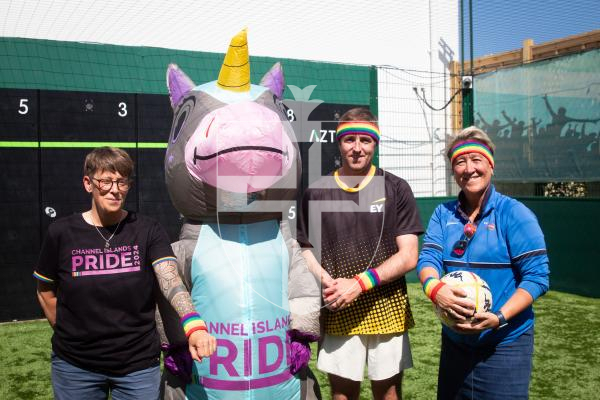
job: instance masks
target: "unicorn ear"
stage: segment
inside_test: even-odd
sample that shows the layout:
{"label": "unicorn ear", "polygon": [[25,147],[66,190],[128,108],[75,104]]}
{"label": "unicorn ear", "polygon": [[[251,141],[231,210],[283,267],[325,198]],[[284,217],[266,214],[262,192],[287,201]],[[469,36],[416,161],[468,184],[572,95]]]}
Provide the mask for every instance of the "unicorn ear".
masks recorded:
{"label": "unicorn ear", "polygon": [[273,94],[274,94],[279,98],[281,98],[285,89],[285,81],[282,65],[278,62],[273,65],[269,71],[265,74],[261,80],[260,85],[269,88]]}
{"label": "unicorn ear", "polygon": [[175,64],[169,64],[166,76],[166,81],[169,92],[170,100],[172,108],[175,109],[178,104],[186,93],[192,90],[196,86],[192,80]]}

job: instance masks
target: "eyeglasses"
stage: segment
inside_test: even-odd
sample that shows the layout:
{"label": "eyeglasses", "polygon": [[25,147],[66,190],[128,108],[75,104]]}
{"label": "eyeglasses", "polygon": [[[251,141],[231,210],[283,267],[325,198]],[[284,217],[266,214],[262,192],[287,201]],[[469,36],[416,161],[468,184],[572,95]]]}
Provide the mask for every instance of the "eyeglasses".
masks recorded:
{"label": "eyeglasses", "polygon": [[96,180],[98,184],[98,188],[102,191],[110,191],[112,188],[115,182],[119,191],[126,191],[130,188],[131,180],[129,179],[119,179],[115,180],[107,179],[100,179],[92,177],[88,177],[92,180]]}
{"label": "eyeglasses", "polygon": [[454,244],[452,252],[455,256],[459,257],[463,256],[470,241],[474,235],[477,229],[476,225],[470,222],[468,222],[464,227],[462,237]]}

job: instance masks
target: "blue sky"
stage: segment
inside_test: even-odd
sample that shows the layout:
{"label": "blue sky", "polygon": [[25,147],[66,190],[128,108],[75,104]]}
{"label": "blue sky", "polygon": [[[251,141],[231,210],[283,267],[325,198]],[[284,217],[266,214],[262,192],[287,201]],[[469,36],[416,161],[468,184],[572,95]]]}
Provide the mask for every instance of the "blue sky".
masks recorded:
{"label": "blue sky", "polygon": [[[521,48],[523,40],[529,38],[533,39],[536,44],[597,29],[600,29],[600,0],[494,0],[472,0],[473,8],[473,44],[475,57]],[[465,32],[465,59],[469,59],[468,24],[468,19],[466,19]],[[464,0],[465,8],[468,8],[468,0]]]}

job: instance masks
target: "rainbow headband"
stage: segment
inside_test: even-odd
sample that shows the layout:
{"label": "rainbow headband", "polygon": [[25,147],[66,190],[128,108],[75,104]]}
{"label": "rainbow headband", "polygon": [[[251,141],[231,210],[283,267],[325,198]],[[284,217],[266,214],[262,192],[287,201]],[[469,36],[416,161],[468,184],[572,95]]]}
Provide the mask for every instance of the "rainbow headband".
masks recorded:
{"label": "rainbow headband", "polygon": [[493,169],[494,163],[493,153],[489,147],[482,143],[477,141],[468,140],[457,143],[453,148],[452,147],[450,160],[452,164],[456,158],[464,154],[471,153],[479,153],[485,157],[489,162]]}
{"label": "rainbow headband", "polygon": [[378,144],[380,139],[380,133],[379,129],[375,123],[364,121],[347,121],[339,124],[336,133],[336,140],[339,141],[343,137],[347,135],[354,134],[362,134],[371,136]]}

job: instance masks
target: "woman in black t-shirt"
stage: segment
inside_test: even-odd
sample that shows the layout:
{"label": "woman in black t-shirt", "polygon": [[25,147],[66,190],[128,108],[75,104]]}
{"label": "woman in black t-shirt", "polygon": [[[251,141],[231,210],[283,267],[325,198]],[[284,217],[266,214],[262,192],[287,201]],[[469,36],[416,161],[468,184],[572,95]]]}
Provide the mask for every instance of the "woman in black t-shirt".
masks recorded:
{"label": "woman in black t-shirt", "polygon": [[100,147],[87,154],[84,166],[83,187],[92,196],[91,209],[81,214],[77,213],[54,222],[48,229],[34,274],[38,281],[37,295],[43,311],[54,331],[52,339],[52,383],[56,399],[87,398],[107,398],[109,393],[114,398],[158,398],[160,375],[160,346],[154,320],[155,312],[154,286],[156,282],[181,318],[189,341],[191,356],[197,360],[211,355],[216,349],[216,339],[208,334],[204,323],[194,309],[190,298],[177,272],[175,259],[166,232],[155,220],[123,209],[133,170],[133,162],[125,151],[109,147]]}

